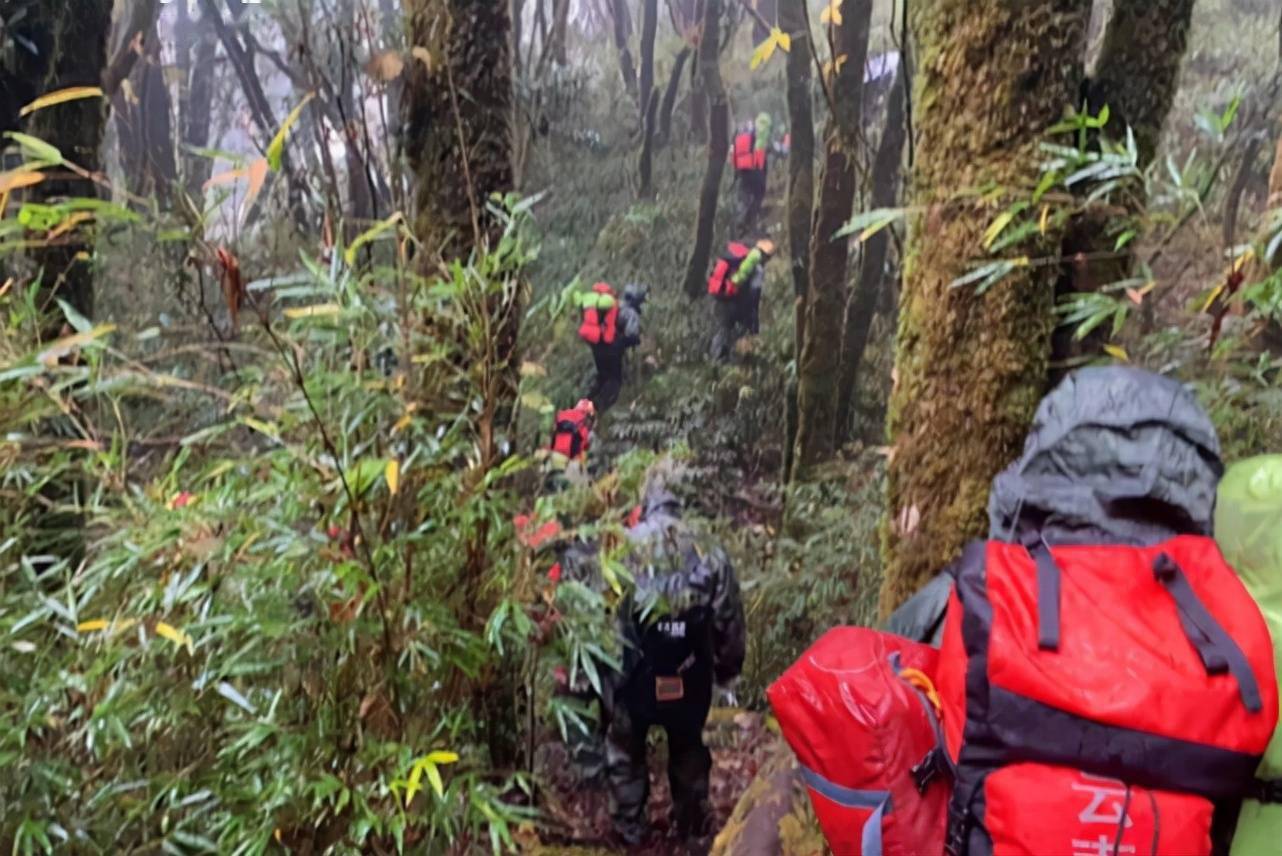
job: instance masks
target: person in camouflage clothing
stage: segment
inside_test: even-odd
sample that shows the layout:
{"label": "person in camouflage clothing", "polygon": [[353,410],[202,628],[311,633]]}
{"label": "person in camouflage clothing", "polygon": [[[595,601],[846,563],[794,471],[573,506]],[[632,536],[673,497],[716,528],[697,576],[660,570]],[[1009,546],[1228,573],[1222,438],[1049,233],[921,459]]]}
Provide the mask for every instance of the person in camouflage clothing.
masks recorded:
{"label": "person in camouflage clothing", "polygon": [[645,810],[648,794],[646,739],[652,725],[665,729],[668,742],[668,773],[672,793],[674,826],[683,837],[697,838],[708,832],[708,797],[711,755],[701,736],[711,706],[714,684],[726,685],[739,676],[745,653],[745,619],[738,583],[731,563],[722,549],[704,545],[682,521],[679,501],[659,483],[647,488],[640,521],[627,531],[632,544],[631,563],[637,591],[619,610],[619,629],[625,643],[622,670],[615,678],[606,733],[606,761],[613,819],[618,836],[627,844],[639,844],[646,832]]}

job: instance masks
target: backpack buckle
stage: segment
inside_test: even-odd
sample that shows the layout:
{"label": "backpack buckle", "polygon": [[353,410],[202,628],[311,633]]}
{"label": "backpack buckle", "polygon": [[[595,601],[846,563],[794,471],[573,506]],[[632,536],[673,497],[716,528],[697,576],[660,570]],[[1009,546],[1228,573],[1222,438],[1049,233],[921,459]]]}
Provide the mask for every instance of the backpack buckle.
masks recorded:
{"label": "backpack buckle", "polygon": [[1282,779],[1277,778],[1264,780],[1258,779],[1253,782],[1250,796],[1260,803],[1267,804],[1282,804]]}
{"label": "backpack buckle", "polygon": [[911,774],[919,793],[924,794],[930,784],[940,772],[941,766],[940,748],[936,747],[930,750],[922,760],[911,769]]}

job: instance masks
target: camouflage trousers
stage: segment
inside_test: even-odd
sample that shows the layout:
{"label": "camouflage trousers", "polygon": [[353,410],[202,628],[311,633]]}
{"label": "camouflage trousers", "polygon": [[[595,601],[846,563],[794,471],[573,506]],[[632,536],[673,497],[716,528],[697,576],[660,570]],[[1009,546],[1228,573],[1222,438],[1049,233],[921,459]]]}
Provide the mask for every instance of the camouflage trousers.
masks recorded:
{"label": "camouflage trousers", "polygon": [[611,798],[611,811],[616,830],[624,840],[633,843],[642,839],[646,829],[646,808],[649,792],[647,738],[650,727],[659,726],[666,732],[668,747],[668,775],[672,796],[672,816],[677,832],[684,837],[699,837],[707,831],[709,779],[712,764],[711,753],[703,742],[702,733],[709,709],[710,698],[670,706],[617,704],[611,714],[606,733],[606,766]]}

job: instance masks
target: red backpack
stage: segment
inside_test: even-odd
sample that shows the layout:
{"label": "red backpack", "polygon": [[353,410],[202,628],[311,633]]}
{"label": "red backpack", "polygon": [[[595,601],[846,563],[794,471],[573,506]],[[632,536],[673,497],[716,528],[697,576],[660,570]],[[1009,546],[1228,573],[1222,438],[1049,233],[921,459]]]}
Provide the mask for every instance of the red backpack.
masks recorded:
{"label": "red backpack", "polygon": [[[1210,538],[1185,534],[1151,546],[1032,546],[994,541],[970,545],[956,569],[940,653],[939,684],[947,749],[958,770],[949,815],[948,853],[969,855],[1032,852],[1193,854],[1208,852],[1212,799],[1240,797],[1251,788],[1257,765],[1278,720],[1278,693],[1269,631],[1256,605]],[[1121,810],[1103,812],[1105,787],[1087,776],[1107,777],[1108,791],[1124,801]],[[1056,792],[1080,794],[1073,802],[1056,801]],[[1048,799],[1056,808],[1042,812],[1034,808]]]}
{"label": "red backpack", "polygon": [[578,332],[581,339],[591,345],[605,344],[609,345],[615,343],[619,304],[612,288],[607,283],[599,282],[593,286],[593,294],[590,299],[600,300],[600,296],[611,298],[609,307],[604,311],[597,305],[590,303],[584,307],[581,323]]}
{"label": "red backpack", "polygon": [[587,454],[590,444],[591,429],[588,412],[580,407],[559,411],[556,415],[554,431],[550,450],[561,454],[572,460],[581,458]]}
{"label": "red backpack", "polygon": [[730,242],[727,246],[727,252],[718,258],[708,281],[708,293],[716,298],[724,300],[734,299],[739,293],[739,287],[733,280],[733,276],[750,252],[750,248],[742,243]]}
{"label": "red backpack", "polygon": [[766,152],[763,148],[759,151],[756,147],[755,132],[746,131],[736,135],[734,142],[733,164],[736,171],[758,171],[766,168]]}
{"label": "red backpack", "polygon": [[935,856],[943,851],[951,779],[936,713],[938,700],[932,685],[938,661],[938,650],[891,634],[858,627],[838,627],[825,634],[768,688],[768,697],[783,734],[799,760],[812,805],[832,852],[840,856]]}

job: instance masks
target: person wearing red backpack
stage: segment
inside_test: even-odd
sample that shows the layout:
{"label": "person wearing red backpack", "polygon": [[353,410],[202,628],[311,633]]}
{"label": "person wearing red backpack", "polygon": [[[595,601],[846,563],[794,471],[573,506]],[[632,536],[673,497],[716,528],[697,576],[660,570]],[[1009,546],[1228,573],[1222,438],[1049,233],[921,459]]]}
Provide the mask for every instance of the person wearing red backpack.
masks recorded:
{"label": "person wearing red backpack", "polygon": [[768,113],[762,112],[751,122],[746,124],[734,137],[731,156],[739,202],[738,215],[738,227],[741,232],[755,228],[760,218],[767,189],[772,120]]}
{"label": "person wearing red backpack", "polygon": [[761,239],[752,246],[741,242],[730,242],[725,251],[715,262],[708,281],[708,293],[716,303],[717,323],[711,347],[711,357],[718,362],[728,359],[737,341],[745,335],[756,335],[759,331],[759,309],[764,288],[765,266],[775,253],[775,245],[770,239]]}
{"label": "person wearing red backpack", "polygon": [[640,344],[641,332],[641,310],[649,290],[644,285],[628,284],[620,301],[612,287],[602,282],[595,285],[590,293],[579,297],[583,313],[578,336],[591,348],[596,372],[594,382],[586,397],[592,401],[599,412],[604,412],[617,401],[622,387],[626,353]]}
{"label": "person wearing red backpack", "polygon": [[1278,690],[1270,631],[1259,608],[1212,539],[1217,486],[1223,471],[1215,428],[1183,384],[1132,367],[1078,369],[1041,402],[1021,457],[995,478],[989,498],[990,540],[970,545],[954,566],[937,672],[945,748],[956,772],[948,816],[947,852],[956,856],[989,856],[994,853],[1137,854],[1192,856],[1213,853],[1225,808],[1263,790],[1255,771],[1278,723]]}

